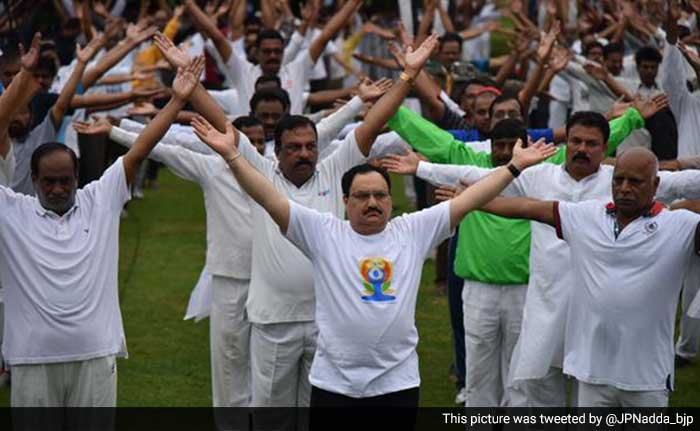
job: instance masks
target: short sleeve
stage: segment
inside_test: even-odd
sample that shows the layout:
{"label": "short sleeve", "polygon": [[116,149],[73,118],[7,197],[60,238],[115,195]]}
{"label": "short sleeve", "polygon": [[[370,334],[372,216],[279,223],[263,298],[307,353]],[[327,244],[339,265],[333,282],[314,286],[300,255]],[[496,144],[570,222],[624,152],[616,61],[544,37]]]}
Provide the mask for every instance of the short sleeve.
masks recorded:
{"label": "short sleeve", "polygon": [[121,210],[123,206],[131,197],[130,190],[127,183],[125,170],[123,161],[123,157],[120,157],[105,171],[100,179],[89,184],[83,189],[79,191],[82,195],[96,203],[110,208],[111,211],[118,214]]}
{"label": "short sleeve", "polygon": [[305,207],[290,200],[290,216],[289,225],[285,236],[310,259],[319,254],[322,241],[328,239],[327,228],[335,217],[328,213],[321,213],[315,210]]}
{"label": "short sleeve", "polygon": [[593,208],[604,208],[602,202],[592,201],[576,203],[560,201],[555,201],[553,205],[555,228],[557,237],[568,242],[574,238],[577,230],[585,230],[584,223],[591,220],[594,214],[589,211]]}
{"label": "short sleeve", "polygon": [[359,148],[356,140],[355,131],[353,129],[340,144],[336,150],[332,152],[329,156],[320,162],[319,170],[328,170],[332,177],[340,178],[346,171],[355,166],[364,162],[366,158]]}
{"label": "short sleeve", "polygon": [[412,213],[403,217],[408,226],[409,231],[413,240],[422,247],[421,253],[424,258],[432,249],[451,236],[452,230],[450,224],[450,201],[446,201],[439,204],[417,212]]}

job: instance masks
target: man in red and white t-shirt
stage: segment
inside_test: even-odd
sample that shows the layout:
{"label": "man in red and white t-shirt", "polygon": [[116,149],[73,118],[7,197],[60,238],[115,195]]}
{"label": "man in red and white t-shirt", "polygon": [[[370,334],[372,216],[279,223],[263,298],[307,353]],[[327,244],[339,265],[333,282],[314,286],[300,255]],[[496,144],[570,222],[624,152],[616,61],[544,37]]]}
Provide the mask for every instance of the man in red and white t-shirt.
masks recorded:
{"label": "man in red and white t-shirt", "polygon": [[650,151],[640,148],[627,150],[617,161],[612,182],[614,204],[596,200],[574,203],[517,198],[499,198],[487,206],[486,210],[509,216],[531,219],[555,226],[558,236],[569,244],[574,275],[566,326],[564,372],[579,380],[578,401],[581,407],[663,407],[668,405],[668,392],[673,389],[675,313],[684,275],[694,254],[698,254],[699,215],[684,210],[670,211],[653,200],[659,183],[657,159]]}

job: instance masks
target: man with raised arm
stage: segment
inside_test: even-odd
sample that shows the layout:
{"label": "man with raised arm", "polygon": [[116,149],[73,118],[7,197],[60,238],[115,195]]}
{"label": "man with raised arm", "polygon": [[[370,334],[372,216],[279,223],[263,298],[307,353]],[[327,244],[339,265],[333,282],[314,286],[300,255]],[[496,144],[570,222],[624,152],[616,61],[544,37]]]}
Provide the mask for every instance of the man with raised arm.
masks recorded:
{"label": "man with raised arm", "polygon": [[179,71],[173,85],[172,98],[142,133],[132,148],[109,168],[99,180],[77,191],[78,165],[76,155],[66,146],[52,142],[41,145],[31,154],[31,176],[37,198],[17,193],[6,187],[0,188],[0,280],[4,288],[7,311],[3,353],[13,372],[11,402],[14,407],[116,407],[116,356],[126,356],[125,339],[119,307],[117,282],[119,247],[119,225],[121,209],[130,196],[129,187],[134,180],[139,165],[148,155],[187,101],[197,84],[204,65],[204,58],[199,58]]}
{"label": "man with raised arm", "polygon": [[503,216],[530,219],[544,224],[569,246],[571,276],[564,292],[547,292],[547,295],[564,294],[570,296],[566,315],[563,371],[578,380],[578,406],[586,407],[667,407],[669,391],[673,390],[674,360],[674,326],[679,295],[688,266],[699,252],[698,234],[700,227],[700,216],[685,210],[671,211],[654,199],[660,192],[657,158],[648,149],[633,148],[624,152],[617,160],[612,177],[612,200],[593,200],[582,202],[550,201],[522,198],[499,198],[482,209]]}
{"label": "man with raised arm", "polygon": [[[310,394],[308,375],[316,345],[317,333],[314,310],[313,271],[310,261],[282,236],[274,222],[260,205],[252,205],[253,241],[251,281],[246,309],[251,324],[252,407],[281,407],[308,406]],[[296,202],[315,209],[342,217],[344,211],[339,181],[344,172],[365,160],[378,133],[400,105],[410,90],[412,81],[428,59],[437,42],[437,36],[431,36],[419,49],[407,52],[407,65],[402,78],[371,108],[364,123],[351,132],[332,154],[318,162],[317,134],[314,124],[304,117],[291,115],[281,121],[275,134],[275,148],[278,164],[263,157],[245,140],[240,141],[240,153],[272,182],[276,188]]]}
{"label": "man with raised arm", "polygon": [[[415,308],[423,261],[434,247],[447,238],[465,215],[494,197],[524,169],[555,153],[554,147],[539,143],[524,151],[521,142],[516,146],[512,162],[452,200],[417,213],[390,220],[392,208],[390,180],[386,171],[364,164],[354,166],[343,174],[342,181],[335,180],[334,188],[341,187],[343,202],[349,221],[343,221],[338,213],[333,214],[309,208],[285,196],[273,182],[244,159],[238,145],[239,133],[229,126],[226,134],[219,133],[203,120],[197,119],[193,122],[197,135],[224,158],[241,186],[270,217],[278,231],[294,244],[313,264],[313,284],[316,295],[316,319],[319,331],[318,346],[309,378],[311,385],[311,407],[418,407],[420,381],[416,348],[418,337],[415,325]],[[312,415],[312,429],[330,429],[331,424],[315,422]],[[399,83],[385,97],[396,95],[406,84]],[[361,125],[356,134],[361,136],[366,132]]]}
{"label": "man with raised arm", "polygon": [[[571,267],[568,247],[566,243],[556,238],[554,230],[543,224],[532,223],[528,287],[519,338],[513,353],[508,380],[515,394],[523,395],[527,407],[557,407],[566,405],[566,379],[562,371],[565,317],[568,301],[567,289],[572,282],[572,271],[563,270]],[[612,167],[601,164],[607,154],[610,129],[608,122],[600,113],[581,111],[572,115],[567,124],[567,145],[557,153],[566,159],[563,165],[544,163],[528,171],[514,182],[505,192],[512,194],[550,200],[558,200],[576,202],[589,199],[609,199]],[[678,199],[700,199],[700,171],[685,171],[680,173],[660,172],[661,183],[656,197],[668,203]],[[455,185],[464,177],[474,181],[488,174],[492,170],[474,166],[433,164],[421,161],[415,169],[418,177],[438,184]]]}

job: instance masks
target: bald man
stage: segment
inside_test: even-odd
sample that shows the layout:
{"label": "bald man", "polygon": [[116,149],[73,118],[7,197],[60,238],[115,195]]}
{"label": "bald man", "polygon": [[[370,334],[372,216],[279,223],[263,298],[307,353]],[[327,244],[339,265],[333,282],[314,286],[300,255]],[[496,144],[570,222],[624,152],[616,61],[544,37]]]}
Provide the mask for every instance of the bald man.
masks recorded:
{"label": "bald man", "polygon": [[668,405],[668,393],[673,389],[674,355],[673,335],[678,298],[686,270],[699,249],[698,239],[700,216],[685,210],[670,211],[654,199],[659,184],[658,163],[654,154],[642,147],[626,150],[617,161],[612,177],[613,202],[594,200],[577,203],[519,198],[498,198],[482,209],[503,216],[531,219],[554,226],[558,237],[569,244],[573,274],[567,315],[564,353],[564,373],[578,379],[578,401],[580,407],[664,407]]}

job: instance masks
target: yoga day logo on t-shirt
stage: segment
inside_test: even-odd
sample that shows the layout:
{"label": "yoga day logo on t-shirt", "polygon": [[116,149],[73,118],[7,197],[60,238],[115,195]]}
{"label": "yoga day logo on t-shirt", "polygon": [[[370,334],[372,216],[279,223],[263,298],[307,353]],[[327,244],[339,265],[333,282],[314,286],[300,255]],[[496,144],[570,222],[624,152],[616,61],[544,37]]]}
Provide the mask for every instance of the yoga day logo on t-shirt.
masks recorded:
{"label": "yoga day logo on t-shirt", "polygon": [[390,260],[383,257],[371,257],[363,259],[360,263],[360,267],[365,293],[361,298],[365,301],[372,302],[385,302],[394,301],[396,296],[391,295],[395,293],[391,286],[393,271],[393,266]]}

